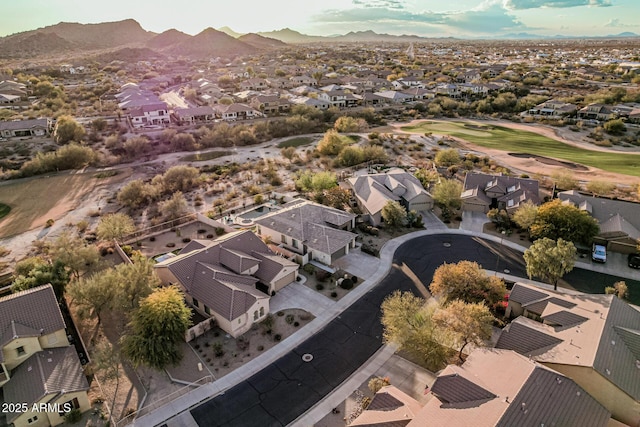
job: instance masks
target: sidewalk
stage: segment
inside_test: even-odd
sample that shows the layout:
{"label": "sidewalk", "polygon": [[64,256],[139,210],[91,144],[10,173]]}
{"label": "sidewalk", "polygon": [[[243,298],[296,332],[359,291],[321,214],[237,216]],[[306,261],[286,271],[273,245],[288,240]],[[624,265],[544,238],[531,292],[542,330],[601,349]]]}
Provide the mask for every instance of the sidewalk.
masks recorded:
{"label": "sidewalk", "polygon": [[[175,418],[175,422],[168,423],[169,426],[189,425],[183,423],[190,418],[179,415],[207,400],[213,398],[249,378],[254,374],[271,364],[318,332],[327,324],[363,296],[386,276],[391,268],[394,253],[399,246],[412,239],[424,236],[446,233],[462,235],[476,236],[493,242],[497,242],[522,252],[527,248],[496,236],[465,230],[442,228],[435,228],[410,233],[388,241],[380,251],[380,260],[374,272],[361,284],[339,301],[328,305],[322,304],[323,308],[316,307],[317,314],[315,319],[306,326],[257,358],[218,380],[195,389],[158,409],[135,420],[133,426],[156,426]],[[338,388],[309,411],[301,416],[297,421],[317,419],[319,413],[327,408],[331,409],[344,400],[352,391],[362,383],[361,377],[372,369],[376,370],[393,354],[386,345]],[[576,267],[627,277],[640,280],[640,271],[625,267],[623,271],[620,266],[620,260],[609,263],[609,259],[606,264],[594,265],[587,262],[577,262]],[[549,285],[507,276],[505,278],[535,284],[545,288]],[[310,305],[308,301],[300,304],[306,306]],[[498,276],[505,276],[498,271]],[[330,402],[325,405],[325,400]]]}

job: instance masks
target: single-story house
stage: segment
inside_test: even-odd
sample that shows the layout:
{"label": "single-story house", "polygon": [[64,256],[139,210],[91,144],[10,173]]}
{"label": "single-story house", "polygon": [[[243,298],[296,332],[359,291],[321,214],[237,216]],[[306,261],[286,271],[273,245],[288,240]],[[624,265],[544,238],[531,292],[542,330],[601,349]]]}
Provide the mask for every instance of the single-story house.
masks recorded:
{"label": "single-story house", "polygon": [[496,344],[496,348],[513,350],[569,377],[590,394],[612,414],[613,418],[628,425],[640,425],[640,325],[640,312],[613,295],[577,294],[566,294],[516,282],[511,292],[506,315],[517,318],[504,328]]}
{"label": "single-story house", "polygon": [[39,119],[34,119],[14,121],[0,121],[0,137],[6,138],[21,137],[31,137],[33,136],[42,137],[50,135],[54,127],[52,119],[46,118]]}
{"label": "single-story house", "polygon": [[363,214],[367,221],[376,226],[382,223],[382,208],[390,201],[398,201],[408,211],[414,210],[418,212],[432,209],[434,205],[433,197],[422,186],[419,180],[411,174],[399,168],[394,168],[382,173],[370,174],[351,177],[347,181]]}
{"label": "single-story house", "polygon": [[269,297],[296,279],[299,265],[273,253],[264,242],[249,230],[230,233],[213,241],[192,240],[177,256],[163,260],[153,267],[164,285],[174,284],[179,286],[185,294],[185,298],[198,312],[207,317],[214,317],[221,328],[234,337],[241,335],[250,329],[253,324],[263,320],[269,312]]}
{"label": "single-story house", "polygon": [[296,254],[296,259],[302,266],[313,260],[330,266],[335,260],[346,254],[355,247],[356,234],[350,231],[354,228],[356,215],[306,200],[297,199],[283,205],[281,209],[257,218],[254,222],[258,227],[258,234],[270,238],[272,242],[281,244],[284,248]]}
{"label": "single-story house", "polygon": [[461,196],[462,202],[462,210],[487,213],[491,208],[505,209],[508,213],[512,213],[525,202],[529,201],[536,205],[540,205],[539,188],[539,184],[537,180],[506,176],[502,175],[492,175],[480,173],[467,173],[465,179]]}
{"label": "single-story house", "polygon": [[211,121],[215,118],[215,110],[210,106],[199,106],[201,107],[185,108],[175,109],[173,115],[175,119],[178,123],[191,125],[199,123],[205,123]]}
{"label": "single-story house", "polygon": [[262,113],[249,106],[245,104],[238,103],[234,103],[229,105],[218,104],[214,106],[217,116],[226,121],[244,120],[256,118],[262,116]]}

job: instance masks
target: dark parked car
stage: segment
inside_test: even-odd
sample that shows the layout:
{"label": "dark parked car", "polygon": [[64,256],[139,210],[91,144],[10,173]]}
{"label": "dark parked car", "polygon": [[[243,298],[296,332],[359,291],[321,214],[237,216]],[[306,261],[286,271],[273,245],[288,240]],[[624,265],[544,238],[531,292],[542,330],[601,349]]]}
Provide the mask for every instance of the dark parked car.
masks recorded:
{"label": "dark parked car", "polygon": [[640,269],[640,254],[629,254],[628,257],[628,266],[635,269]]}

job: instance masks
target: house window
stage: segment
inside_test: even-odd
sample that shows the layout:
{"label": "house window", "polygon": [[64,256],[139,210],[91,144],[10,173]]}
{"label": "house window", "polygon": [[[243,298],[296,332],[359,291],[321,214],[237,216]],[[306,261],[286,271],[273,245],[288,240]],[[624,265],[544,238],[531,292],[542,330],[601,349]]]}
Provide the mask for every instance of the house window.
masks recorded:
{"label": "house window", "polygon": [[36,416],[32,416],[34,417],[30,418],[27,420],[28,424],[31,424],[37,421],[38,419],[38,417]]}
{"label": "house window", "polygon": [[211,315],[211,314],[210,310],[208,306],[204,305],[204,310],[206,314]]}
{"label": "house window", "polygon": [[77,397],[73,399],[66,402],[61,405],[62,412],[59,412],[59,415],[62,416],[66,413],[67,413],[74,409],[80,409],[80,405]]}
{"label": "house window", "polygon": [[192,298],[193,304],[195,307],[199,307],[199,302],[196,298]]}
{"label": "house window", "polygon": [[264,307],[261,307],[260,310],[260,317],[264,316]]}
{"label": "house window", "polygon": [[159,111],[158,114],[160,116],[164,116],[164,111]]}
{"label": "house window", "polygon": [[257,309],[255,312],[254,310],[254,320],[257,320],[259,317]]}
{"label": "house window", "polygon": [[17,347],[16,349],[18,357],[25,355],[26,353],[24,346],[19,346],[21,347]]}
{"label": "house window", "polygon": [[298,241],[294,239],[292,239],[292,244],[293,248],[298,248]]}
{"label": "house window", "polygon": [[285,243],[285,245],[287,241],[286,240],[286,236],[283,234],[281,234],[281,243]]}

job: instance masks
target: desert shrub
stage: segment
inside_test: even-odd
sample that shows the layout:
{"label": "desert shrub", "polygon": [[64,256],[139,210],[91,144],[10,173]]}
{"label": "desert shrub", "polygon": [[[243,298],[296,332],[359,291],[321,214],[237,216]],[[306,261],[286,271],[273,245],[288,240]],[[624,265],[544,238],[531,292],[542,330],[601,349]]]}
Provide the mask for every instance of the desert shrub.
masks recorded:
{"label": "desert shrub", "polygon": [[275,341],[280,341],[282,338],[283,337],[279,334],[275,334],[273,338],[274,338]]}
{"label": "desert shrub", "polygon": [[192,240],[188,237],[186,237],[182,239],[182,242],[184,243],[188,243]]}
{"label": "desert shrub", "polygon": [[221,236],[225,234],[226,232],[224,228],[222,227],[216,227],[215,229],[215,233],[217,236]]}
{"label": "desert shrub", "polygon": [[172,248],[176,246],[177,245],[173,242],[170,242],[166,244],[166,247]]}
{"label": "desert shrub", "polygon": [[218,358],[222,357],[224,354],[224,350],[222,344],[219,342],[214,342],[212,345],[212,349],[215,357]]}
{"label": "desert shrub", "polygon": [[341,281],[340,286],[343,289],[348,290],[352,289],[354,285],[354,282],[350,279],[348,278]]}
{"label": "desert shrub", "polygon": [[315,267],[311,264],[306,264],[303,268],[304,271],[309,274],[313,274],[315,271]]}
{"label": "desert shrub", "polygon": [[76,408],[75,408],[70,411],[66,413],[64,417],[65,421],[71,424],[75,424],[75,423],[79,422],[82,417],[82,414],[80,410]]}
{"label": "desert shrub", "polygon": [[352,276],[351,279],[355,285],[356,283],[357,285],[358,280],[357,276]]}
{"label": "desert shrub", "polygon": [[149,238],[150,243],[151,242],[154,242],[156,240],[155,236],[153,236]]}
{"label": "desert shrub", "polygon": [[285,317],[286,324],[292,324],[294,321],[294,316],[291,314],[290,314]]}
{"label": "desert shrub", "polygon": [[320,291],[324,290],[324,285],[320,283],[319,283],[315,285],[316,289],[316,290]]}
{"label": "desert shrub", "polygon": [[332,298],[336,298],[337,296],[337,292],[333,291],[333,293],[332,291],[330,295]]}

